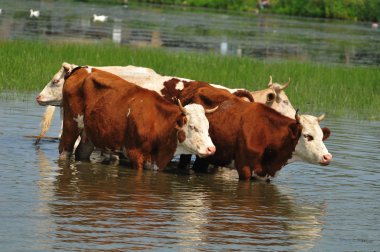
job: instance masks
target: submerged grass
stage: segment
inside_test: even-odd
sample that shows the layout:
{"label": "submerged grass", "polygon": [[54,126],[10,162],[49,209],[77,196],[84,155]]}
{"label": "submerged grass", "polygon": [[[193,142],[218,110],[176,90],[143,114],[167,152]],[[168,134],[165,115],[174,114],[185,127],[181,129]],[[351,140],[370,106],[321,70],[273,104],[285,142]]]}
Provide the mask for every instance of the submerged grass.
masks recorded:
{"label": "submerged grass", "polygon": [[277,62],[269,62],[248,58],[230,57],[222,56],[211,53],[198,53],[180,52],[161,49],[138,49],[111,44],[76,44],[18,41],[11,42],[0,42],[0,90],[3,94],[16,91],[22,93],[21,91],[38,93],[58,70],[64,61],[81,65],[103,66],[108,65],[132,65],[149,67],[161,74],[178,76],[220,84],[230,87],[241,87],[253,90],[265,89],[271,74],[275,82],[286,82],[290,76],[292,83],[286,91],[294,107],[300,108],[301,113],[312,113],[316,114],[325,112],[329,115],[345,116],[377,120],[380,119],[380,72],[378,67],[368,67],[325,65],[308,62],[285,61]]}

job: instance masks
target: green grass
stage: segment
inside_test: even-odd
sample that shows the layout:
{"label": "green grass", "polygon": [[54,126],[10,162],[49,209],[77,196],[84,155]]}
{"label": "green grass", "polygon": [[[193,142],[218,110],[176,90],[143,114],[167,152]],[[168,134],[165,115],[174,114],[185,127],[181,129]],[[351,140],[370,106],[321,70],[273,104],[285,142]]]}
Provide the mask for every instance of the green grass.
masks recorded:
{"label": "green grass", "polygon": [[276,62],[268,62],[245,57],[241,58],[220,56],[210,53],[191,53],[177,52],[161,49],[137,49],[111,44],[75,44],[16,41],[0,43],[0,91],[4,94],[12,93],[39,92],[58,70],[64,61],[81,65],[103,66],[108,65],[132,65],[149,67],[161,74],[176,76],[222,84],[229,87],[242,87],[252,90],[265,89],[271,74],[275,82],[284,83],[289,77],[293,80],[286,91],[294,107],[299,108],[302,113],[310,113],[317,114],[325,112],[329,115],[378,120],[380,116],[380,70],[376,67],[361,67],[326,65],[309,62],[286,61]]}

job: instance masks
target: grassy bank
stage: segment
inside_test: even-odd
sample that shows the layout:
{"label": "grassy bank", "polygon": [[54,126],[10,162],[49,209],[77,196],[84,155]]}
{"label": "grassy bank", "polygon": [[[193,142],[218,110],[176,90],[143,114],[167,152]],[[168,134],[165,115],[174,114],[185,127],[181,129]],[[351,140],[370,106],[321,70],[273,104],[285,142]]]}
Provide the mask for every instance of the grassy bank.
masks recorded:
{"label": "grassy bank", "polygon": [[19,42],[0,42],[0,92],[16,91],[39,92],[58,70],[64,61],[82,65],[133,65],[149,67],[162,74],[184,77],[216,83],[231,87],[242,87],[252,90],[265,89],[271,74],[276,82],[285,82],[290,76],[293,82],[286,91],[294,107],[299,107],[302,113],[316,113],[325,112],[330,115],[337,115],[375,119],[380,119],[380,86],[378,82],[380,78],[380,72],[377,67],[356,67],[323,65],[307,62],[284,61],[275,63],[256,60],[249,58],[227,57],[212,54],[186,53],[171,52],[163,49],[133,49],[112,44],[55,44],[17,41]]}

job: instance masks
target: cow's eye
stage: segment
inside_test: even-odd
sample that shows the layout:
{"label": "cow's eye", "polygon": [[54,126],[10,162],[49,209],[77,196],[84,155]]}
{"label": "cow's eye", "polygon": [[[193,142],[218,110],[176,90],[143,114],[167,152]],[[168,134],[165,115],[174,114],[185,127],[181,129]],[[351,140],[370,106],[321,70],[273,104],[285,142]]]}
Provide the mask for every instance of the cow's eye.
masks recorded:
{"label": "cow's eye", "polygon": [[289,104],[288,100],[284,100],[283,102],[287,105]]}
{"label": "cow's eye", "polygon": [[55,85],[60,81],[58,80],[53,80],[52,83],[54,85]]}
{"label": "cow's eye", "polygon": [[307,140],[308,141],[312,141],[314,139],[311,135],[305,134],[304,136]]}

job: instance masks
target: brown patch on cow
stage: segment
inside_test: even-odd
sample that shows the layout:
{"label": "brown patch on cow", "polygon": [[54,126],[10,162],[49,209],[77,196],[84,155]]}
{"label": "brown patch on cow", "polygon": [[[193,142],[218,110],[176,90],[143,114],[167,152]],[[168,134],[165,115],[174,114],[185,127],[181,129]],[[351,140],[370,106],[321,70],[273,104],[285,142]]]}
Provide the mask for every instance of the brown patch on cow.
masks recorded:
{"label": "brown patch on cow", "polygon": [[322,141],[323,141],[329,138],[331,134],[331,132],[329,128],[325,127],[323,129],[322,127],[323,137]]}
{"label": "brown patch on cow", "polygon": [[180,143],[184,142],[186,138],[186,134],[183,130],[179,130],[177,133],[177,138]]}
{"label": "brown patch on cow", "polygon": [[187,122],[187,117],[184,115],[183,115],[178,119],[177,120],[177,127],[178,127],[182,128]]}
{"label": "brown patch on cow", "polygon": [[233,95],[226,90],[213,87],[205,82],[195,81],[186,86],[182,91],[180,95],[181,102],[186,105],[192,103],[196,103],[201,105],[207,108],[213,108],[217,106],[224,101],[230,99],[236,99],[236,96]]}
{"label": "brown patch on cow", "polygon": [[291,134],[289,135],[293,138],[291,139],[296,139],[298,140],[300,136],[302,129],[302,125],[298,122],[294,123],[289,125],[289,130]]}
{"label": "brown patch on cow", "polygon": [[252,95],[249,91],[245,90],[239,90],[237,91],[232,94],[238,97],[243,99],[245,98],[250,102],[254,102],[254,99]]}
{"label": "brown patch on cow", "polygon": [[169,101],[174,99],[178,97],[181,91],[180,89],[176,89],[178,83],[182,81],[176,78],[173,78],[163,83],[164,88],[160,90],[162,95],[165,99]]}

